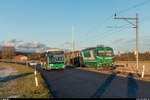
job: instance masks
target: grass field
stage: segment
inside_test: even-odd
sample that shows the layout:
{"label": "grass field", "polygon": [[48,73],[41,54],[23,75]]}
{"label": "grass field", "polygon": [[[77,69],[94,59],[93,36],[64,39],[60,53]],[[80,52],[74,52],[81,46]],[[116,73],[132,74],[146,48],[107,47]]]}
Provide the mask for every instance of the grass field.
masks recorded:
{"label": "grass field", "polygon": [[[133,71],[136,70],[136,61],[117,61],[116,60],[115,65],[120,65],[123,67],[120,67],[120,71],[121,70]],[[142,72],[143,66],[144,64],[145,68],[145,73],[146,75],[150,75],[150,61],[139,61],[139,67],[138,68],[139,72]],[[119,69],[119,68],[118,67],[118,69]]]}
{"label": "grass field", "polygon": [[11,71],[13,72],[9,73],[9,76],[0,76],[0,97],[3,98],[52,98],[51,92],[50,94],[48,90],[48,88],[47,90],[46,85],[39,72],[37,72],[38,81],[39,85],[37,88],[35,85],[35,80],[34,69],[30,68],[26,66],[21,65],[4,63],[0,63],[0,69],[9,69],[8,73],[9,72]]}
{"label": "grass field", "polygon": [[[121,72],[118,74],[126,76],[130,73],[132,73],[136,79],[140,80],[149,81],[150,81],[150,62],[148,61],[139,61],[139,65],[138,72],[136,72],[136,61],[117,61],[116,63],[115,61],[115,66],[116,68],[112,70],[97,69],[94,67],[78,67],[78,69],[97,72],[108,74],[111,74],[113,72]],[[141,78],[142,71],[142,67],[143,65],[145,66],[144,77],[145,78]]]}

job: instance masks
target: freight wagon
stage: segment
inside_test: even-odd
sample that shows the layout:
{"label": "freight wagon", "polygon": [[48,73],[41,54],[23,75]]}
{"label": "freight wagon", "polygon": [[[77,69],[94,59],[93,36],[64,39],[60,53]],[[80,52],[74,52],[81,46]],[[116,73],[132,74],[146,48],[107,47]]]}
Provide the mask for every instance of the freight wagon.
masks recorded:
{"label": "freight wagon", "polygon": [[80,51],[74,51],[72,52],[66,52],[65,55],[65,61],[67,66],[69,66],[76,67],[74,66],[79,67],[80,65]]}

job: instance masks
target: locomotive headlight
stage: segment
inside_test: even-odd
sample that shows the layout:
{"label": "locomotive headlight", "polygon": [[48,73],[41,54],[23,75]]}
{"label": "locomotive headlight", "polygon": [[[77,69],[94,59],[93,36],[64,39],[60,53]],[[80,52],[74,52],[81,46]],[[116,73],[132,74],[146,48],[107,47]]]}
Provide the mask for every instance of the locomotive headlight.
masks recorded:
{"label": "locomotive headlight", "polygon": [[107,57],[104,59],[113,59],[111,57]]}
{"label": "locomotive headlight", "polygon": [[62,66],[62,68],[65,68],[65,66]]}

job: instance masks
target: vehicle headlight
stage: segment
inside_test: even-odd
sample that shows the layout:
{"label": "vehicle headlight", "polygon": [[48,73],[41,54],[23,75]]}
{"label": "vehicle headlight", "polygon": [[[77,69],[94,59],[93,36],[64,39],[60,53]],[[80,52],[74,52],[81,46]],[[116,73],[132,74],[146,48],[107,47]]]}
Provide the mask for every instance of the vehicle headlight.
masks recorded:
{"label": "vehicle headlight", "polygon": [[111,57],[107,57],[104,59],[113,59]]}
{"label": "vehicle headlight", "polygon": [[62,67],[65,68],[65,66]]}

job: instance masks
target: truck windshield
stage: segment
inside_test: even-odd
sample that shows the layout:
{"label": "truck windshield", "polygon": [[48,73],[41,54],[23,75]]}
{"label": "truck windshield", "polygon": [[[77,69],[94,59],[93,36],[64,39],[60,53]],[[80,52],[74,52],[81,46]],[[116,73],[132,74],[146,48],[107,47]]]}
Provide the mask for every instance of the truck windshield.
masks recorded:
{"label": "truck windshield", "polygon": [[49,61],[49,63],[55,64],[56,63],[64,63],[64,53],[48,53]]}

